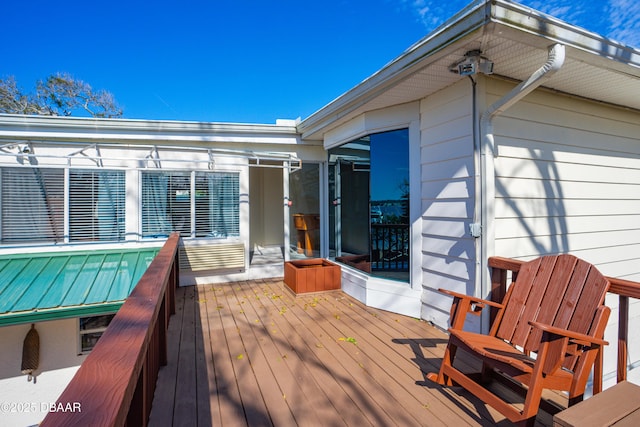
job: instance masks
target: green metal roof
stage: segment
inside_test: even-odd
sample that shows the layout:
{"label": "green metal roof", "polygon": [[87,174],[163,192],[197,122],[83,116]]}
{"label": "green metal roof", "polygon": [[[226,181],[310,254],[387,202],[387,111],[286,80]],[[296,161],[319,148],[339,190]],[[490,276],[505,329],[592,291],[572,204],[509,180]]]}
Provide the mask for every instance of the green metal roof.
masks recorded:
{"label": "green metal roof", "polygon": [[101,250],[11,255],[0,255],[0,326],[110,313],[116,312],[133,289],[157,253],[160,248]]}

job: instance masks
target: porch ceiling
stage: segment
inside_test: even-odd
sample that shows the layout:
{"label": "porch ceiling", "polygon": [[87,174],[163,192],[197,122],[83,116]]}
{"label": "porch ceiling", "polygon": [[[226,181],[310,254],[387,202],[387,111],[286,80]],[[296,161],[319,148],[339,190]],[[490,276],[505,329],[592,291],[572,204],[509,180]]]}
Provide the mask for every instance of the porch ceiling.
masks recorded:
{"label": "porch ceiling", "polygon": [[[325,132],[365,112],[422,99],[466,77],[450,72],[449,67],[462,59],[466,52],[478,49],[494,63],[494,76],[519,82],[526,79],[547,61],[548,48],[557,42],[566,45],[566,63],[544,86],[549,89],[597,101],[640,110],[640,51],[522,7],[497,0],[495,5],[470,7],[434,33],[410,48],[405,53],[359,85],[303,121],[299,127],[304,139],[322,139]],[[489,12],[482,8],[494,7]]]}

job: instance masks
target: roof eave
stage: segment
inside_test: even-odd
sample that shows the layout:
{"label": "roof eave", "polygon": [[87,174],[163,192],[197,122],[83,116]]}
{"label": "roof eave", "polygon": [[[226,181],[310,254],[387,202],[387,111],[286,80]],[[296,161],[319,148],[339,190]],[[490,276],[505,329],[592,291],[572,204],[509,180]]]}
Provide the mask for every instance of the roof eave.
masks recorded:
{"label": "roof eave", "polygon": [[483,0],[472,3],[430,34],[415,44],[393,61],[352,89],[303,120],[298,126],[302,139],[318,139],[321,131],[337,123],[351,112],[360,107],[401,80],[413,74],[417,69],[422,68],[434,61],[438,53],[450,48],[462,39],[490,24],[517,31],[521,34],[544,38],[551,43],[562,43],[582,53],[585,57],[595,62],[597,58],[606,60],[607,66],[611,68],[640,71],[640,51],[636,49],[573,25],[519,4],[504,0]]}
{"label": "roof eave", "polygon": [[0,114],[0,137],[25,138],[42,138],[49,139],[63,133],[65,138],[88,140],[94,139],[98,140],[121,139],[143,140],[151,138],[158,141],[166,140],[171,141],[182,138],[206,141],[212,135],[250,136],[255,135],[296,137],[297,131],[295,124],[253,124],[208,122],[130,119],[45,116],[10,114]]}
{"label": "roof eave", "polygon": [[34,323],[49,321],[69,319],[103,315],[116,313],[125,301],[115,301],[106,303],[46,309],[44,310],[34,310],[22,312],[11,313],[0,315],[0,327],[11,326]]}
{"label": "roof eave", "polygon": [[561,43],[567,46],[597,57],[602,57],[618,63],[621,65],[634,67],[640,70],[640,50],[587,30],[573,25],[520,4],[502,0],[490,0],[495,4],[491,11],[491,21],[503,26],[515,29],[531,35],[541,37],[555,43]]}
{"label": "roof eave", "polygon": [[375,96],[411,74],[418,68],[422,66],[421,62],[425,59],[435,55],[451,45],[482,27],[489,21],[489,2],[483,1],[470,4],[430,34],[413,45],[396,58],[359,84],[300,122],[298,130],[304,140],[315,134],[322,128],[343,117]]}

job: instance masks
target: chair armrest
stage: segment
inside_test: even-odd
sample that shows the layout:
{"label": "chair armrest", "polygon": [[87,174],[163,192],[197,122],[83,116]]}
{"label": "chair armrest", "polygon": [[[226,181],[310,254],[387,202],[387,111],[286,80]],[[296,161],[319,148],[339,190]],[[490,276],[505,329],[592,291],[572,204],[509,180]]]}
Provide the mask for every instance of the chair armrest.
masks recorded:
{"label": "chair armrest", "polygon": [[444,289],[439,289],[439,291],[447,295],[454,297],[454,300],[450,312],[450,323],[451,329],[461,330],[464,325],[466,314],[470,313],[478,316],[487,305],[501,309],[505,306],[495,302],[482,299]]}
{"label": "chair armrest", "polygon": [[439,289],[439,292],[446,294],[455,298],[458,298],[463,300],[467,300],[474,304],[481,304],[490,306],[498,308],[504,308],[504,305],[496,302],[459,293],[445,289]]}
{"label": "chair armrest", "polygon": [[597,345],[604,346],[610,344],[606,340],[600,339],[584,334],[560,328],[556,327],[546,324],[538,322],[533,321],[529,321],[529,324],[533,327],[541,330],[541,331],[569,338],[569,339],[577,341],[577,344],[586,345]]}

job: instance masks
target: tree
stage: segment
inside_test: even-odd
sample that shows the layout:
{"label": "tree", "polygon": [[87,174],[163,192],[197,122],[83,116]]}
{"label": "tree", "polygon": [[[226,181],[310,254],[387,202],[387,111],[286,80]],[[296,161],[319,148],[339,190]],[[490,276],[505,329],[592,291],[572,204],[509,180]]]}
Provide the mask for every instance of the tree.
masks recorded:
{"label": "tree", "polygon": [[69,116],[75,113],[88,114],[93,117],[121,117],[123,113],[121,108],[117,104],[114,97],[110,92],[103,90],[94,91],[90,85],[81,80],[77,79],[66,73],[60,73],[49,76],[46,80],[37,82],[35,94],[25,94],[18,88],[15,78],[11,76],[5,79],[0,79],[0,113]]}

